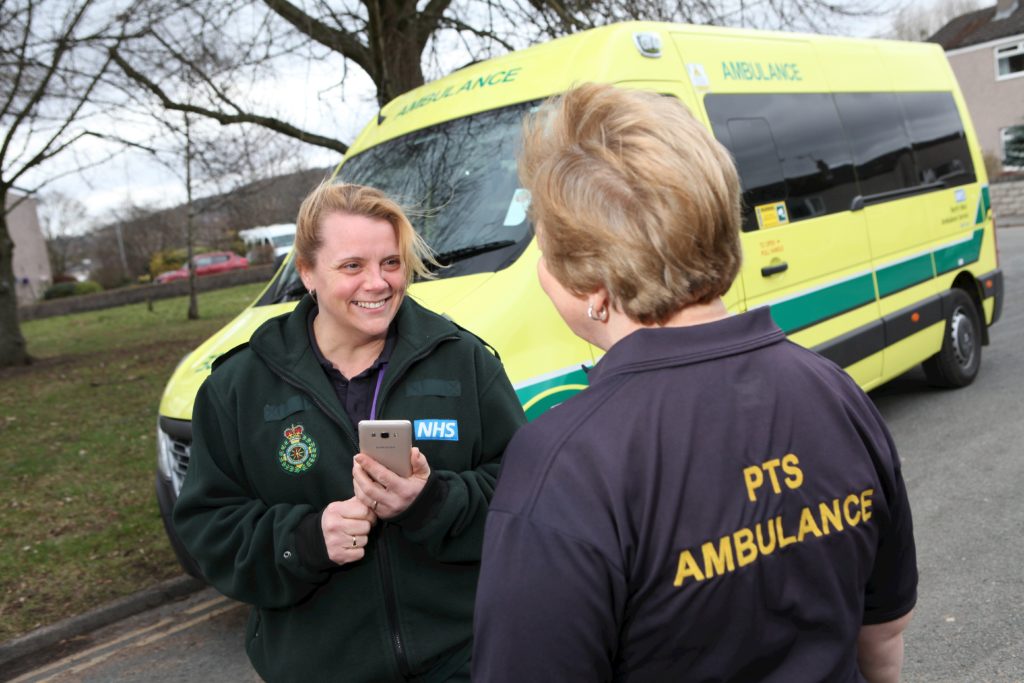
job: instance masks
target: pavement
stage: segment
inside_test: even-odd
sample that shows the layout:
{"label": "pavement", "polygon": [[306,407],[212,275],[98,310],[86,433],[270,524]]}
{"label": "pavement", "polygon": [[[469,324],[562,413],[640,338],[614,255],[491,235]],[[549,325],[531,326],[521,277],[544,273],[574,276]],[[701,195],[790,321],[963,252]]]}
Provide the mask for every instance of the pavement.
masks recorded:
{"label": "pavement", "polygon": [[70,642],[90,632],[174,600],[182,599],[206,587],[204,581],[185,575],[165,581],[131,595],[113,601],[90,611],[35,630],[17,638],[0,643],[0,672],[21,669],[26,660],[31,659],[42,662],[58,654],[67,654],[71,647]]}

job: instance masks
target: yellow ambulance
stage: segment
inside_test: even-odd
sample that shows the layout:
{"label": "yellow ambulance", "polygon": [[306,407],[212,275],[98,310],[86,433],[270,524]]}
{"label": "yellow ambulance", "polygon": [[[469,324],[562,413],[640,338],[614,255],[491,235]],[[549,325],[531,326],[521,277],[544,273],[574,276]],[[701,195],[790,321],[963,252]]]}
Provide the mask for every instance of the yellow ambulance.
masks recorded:
{"label": "yellow ambulance", "polygon": [[[530,198],[517,182],[516,153],[521,119],[546,98],[587,80],[650,90],[681,100],[734,156],[744,189],[743,268],[725,302],[733,312],[768,305],[777,323],[796,341],[834,360],[868,390],[923,362],[930,380],[942,386],[965,386],[977,375],[988,328],[1001,314],[1002,286],[983,160],[963,99],[941,49],[934,45],[651,23],[625,23],[588,31],[468,67],[393,100],[362,131],[336,172],[339,180],[378,186],[413,210],[414,223],[446,267],[434,281],[415,283],[409,295],[481,336],[497,350],[530,418],[586,388],[584,366],[594,364],[600,353],[568,332],[534,277],[538,254],[527,214]],[[290,311],[305,291],[288,261],[256,302],[182,361],[170,379],[160,404],[157,491],[166,523],[188,464],[193,399],[214,358],[244,341],[267,318]],[[195,570],[168,524],[169,533],[187,569]]]}

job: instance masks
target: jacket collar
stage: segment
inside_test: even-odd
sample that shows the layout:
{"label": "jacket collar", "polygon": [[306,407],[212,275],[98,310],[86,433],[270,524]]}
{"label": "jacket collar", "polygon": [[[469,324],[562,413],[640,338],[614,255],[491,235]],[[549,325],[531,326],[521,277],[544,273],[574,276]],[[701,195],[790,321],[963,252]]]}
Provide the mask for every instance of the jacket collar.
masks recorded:
{"label": "jacket collar", "polygon": [[[249,344],[255,353],[280,371],[284,370],[306,381],[312,381],[312,377],[323,373],[309,342],[307,323],[308,315],[314,304],[310,296],[306,294],[291,313],[273,318],[262,324],[253,334]],[[392,324],[396,327],[397,338],[389,365],[396,370],[395,376],[411,361],[426,353],[438,343],[457,334],[458,328],[451,322],[429,311],[406,295]]]}
{"label": "jacket collar", "polygon": [[588,374],[589,383],[593,384],[617,374],[657,368],[687,365],[746,352],[786,340],[785,335],[772,319],[768,307],[761,307],[747,313],[728,317],[714,322],[684,327],[660,328],[646,328],[633,332],[615,344]]}

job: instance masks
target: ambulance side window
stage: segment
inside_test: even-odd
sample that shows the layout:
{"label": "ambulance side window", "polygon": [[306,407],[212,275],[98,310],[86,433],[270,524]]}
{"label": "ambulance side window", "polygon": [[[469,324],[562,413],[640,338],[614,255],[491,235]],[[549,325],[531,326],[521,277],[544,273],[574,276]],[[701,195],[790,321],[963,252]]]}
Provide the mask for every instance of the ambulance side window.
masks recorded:
{"label": "ambulance side window", "polygon": [[973,183],[976,179],[970,153],[961,121],[951,94],[940,92],[923,92],[919,93],[900,93],[899,97],[906,119],[917,165],[918,184],[924,185],[939,181],[951,186]]}
{"label": "ambulance side window", "polygon": [[[753,211],[757,206],[777,202],[785,202],[789,223],[847,210],[857,193],[853,172],[853,160],[834,102],[829,94],[710,94],[705,96],[704,103],[715,135],[734,155],[743,185],[745,210],[744,230],[751,230],[757,227],[753,220]],[[735,123],[753,117],[766,122],[772,144],[759,144],[753,149],[742,149],[744,139],[734,137],[731,132]],[[770,184],[748,183],[749,179],[764,178],[762,170],[774,166],[781,168],[783,185],[772,178]]]}
{"label": "ambulance side window", "polygon": [[854,156],[855,170],[860,186],[862,195],[872,195],[916,186],[918,182],[911,143],[897,97],[894,93],[843,93],[835,95],[836,104]]}
{"label": "ambulance side window", "polygon": [[730,120],[727,125],[728,142],[722,141],[733,154],[744,192],[742,208],[743,230],[755,230],[758,226],[753,210],[754,206],[770,203],[785,196],[785,181],[767,120],[758,118],[740,118]]}

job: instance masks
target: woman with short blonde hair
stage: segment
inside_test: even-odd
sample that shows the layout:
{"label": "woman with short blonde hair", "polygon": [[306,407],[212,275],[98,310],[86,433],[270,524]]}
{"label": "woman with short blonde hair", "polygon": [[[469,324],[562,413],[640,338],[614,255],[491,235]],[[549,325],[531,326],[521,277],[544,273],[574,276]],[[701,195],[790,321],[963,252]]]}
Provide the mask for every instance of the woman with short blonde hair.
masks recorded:
{"label": "woman with short blonde hair", "polygon": [[296,260],[304,266],[315,265],[316,255],[322,245],[321,223],[324,217],[332,213],[362,216],[384,220],[392,226],[397,237],[399,251],[402,261],[406,264],[407,286],[414,278],[427,279],[432,277],[429,267],[437,265],[427,244],[415,230],[402,207],[378,189],[368,186],[325,181],[309,194],[300,205],[296,225],[296,234],[294,246]]}
{"label": "woman with short blonde hair", "polygon": [[526,125],[520,175],[533,200],[531,210],[541,250],[538,279],[558,312],[577,335],[607,352],[588,374],[589,387],[521,429],[509,444],[488,519],[474,622],[473,680],[497,683],[528,681],[896,681],[902,660],[902,635],[916,598],[917,571],[910,511],[895,446],[872,403],[841,368],[788,340],[765,308],[730,316],[722,300],[739,267],[739,184],[729,155],[675,98],[600,85],[583,85],[548,104]]}
{"label": "woman with short blonde hair", "polygon": [[526,122],[519,172],[532,194],[531,217],[541,227],[541,243],[549,270],[569,290],[580,294],[603,284],[625,315],[643,324],[660,324],[687,305],[707,303],[725,294],[737,274],[741,256],[739,238],[740,215],[739,180],[728,153],[676,99],[636,90],[628,99],[607,88],[584,87],[546,107]]}

